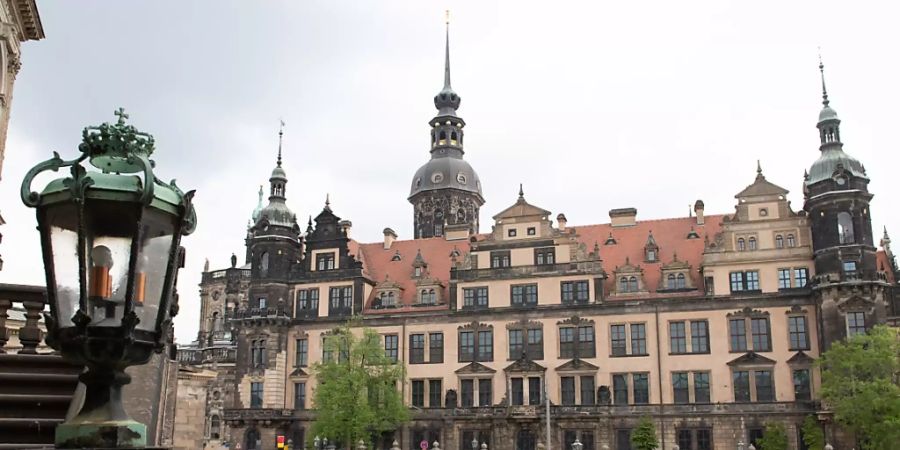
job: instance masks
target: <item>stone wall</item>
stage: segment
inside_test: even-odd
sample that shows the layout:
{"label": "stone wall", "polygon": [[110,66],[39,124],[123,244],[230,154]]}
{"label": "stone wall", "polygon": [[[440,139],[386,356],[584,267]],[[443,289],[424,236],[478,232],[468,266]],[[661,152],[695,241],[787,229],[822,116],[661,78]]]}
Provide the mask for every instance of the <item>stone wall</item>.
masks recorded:
{"label": "stone wall", "polygon": [[174,421],[174,450],[197,450],[205,447],[206,425],[206,408],[208,388],[210,384],[216,377],[216,372],[207,370],[182,367],[178,369],[177,380],[177,414]]}

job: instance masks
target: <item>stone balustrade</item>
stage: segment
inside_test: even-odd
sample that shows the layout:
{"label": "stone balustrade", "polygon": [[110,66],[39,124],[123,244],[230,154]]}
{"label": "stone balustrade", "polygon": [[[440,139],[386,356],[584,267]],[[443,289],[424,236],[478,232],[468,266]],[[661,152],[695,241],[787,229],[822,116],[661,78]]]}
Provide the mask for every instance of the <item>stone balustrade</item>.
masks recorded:
{"label": "stone balustrade", "polygon": [[37,354],[38,350],[42,350],[44,334],[42,315],[46,305],[46,289],[41,286],[35,286],[8,284],[0,284],[0,353]]}

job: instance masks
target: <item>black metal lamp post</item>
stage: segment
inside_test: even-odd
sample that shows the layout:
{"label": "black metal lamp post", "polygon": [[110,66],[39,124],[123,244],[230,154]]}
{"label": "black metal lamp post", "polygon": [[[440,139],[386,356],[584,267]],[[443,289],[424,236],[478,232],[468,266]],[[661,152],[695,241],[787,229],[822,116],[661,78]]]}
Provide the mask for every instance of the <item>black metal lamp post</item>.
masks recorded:
{"label": "black metal lamp post", "polygon": [[[84,405],[76,417],[58,426],[56,432],[56,448],[130,448],[146,446],[146,426],[131,419],[122,405],[122,387],[131,380],[124,371],[128,366],[145,364],[154,352],[163,351],[171,321],[172,295],[179,259],[184,258],[179,239],[195,230],[196,216],[192,203],[193,191],[183,193],[173,182],[166,184],[153,175],[154,164],[149,158],[154,149],[153,137],[124,122],[128,117],[120,107],[117,123],[84,128],[79,158],[65,162],[55,152],[53,158],[37,165],[26,174],[21,190],[22,202],[36,210],[44,261],[50,312],[45,314],[48,344],[68,360],[88,367],[79,379],[86,387]],[[70,166],[70,176],[50,181],[40,194],[31,191],[31,182],[39,173],[49,170],[55,171]],[[87,171],[81,163],[88,161],[100,171]]]}

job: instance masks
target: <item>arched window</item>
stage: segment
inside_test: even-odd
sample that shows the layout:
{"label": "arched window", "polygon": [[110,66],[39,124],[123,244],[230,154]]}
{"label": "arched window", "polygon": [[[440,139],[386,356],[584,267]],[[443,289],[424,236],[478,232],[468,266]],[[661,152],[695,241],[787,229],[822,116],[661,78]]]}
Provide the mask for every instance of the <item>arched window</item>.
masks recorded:
{"label": "arched window", "polygon": [[457,134],[455,131],[451,133],[451,144],[456,144],[457,142]]}
{"label": "arched window", "polygon": [[445,131],[441,131],[439,135],[439,144],[443,144],[446,143],[446,135]]}
{"label": "arched window", "polygon": [[210,419],[210,431],[209,435],[211,439],[219,439],[220,433],[220,419],[218,415],[212,415]]}
{"label": "arched window", "polygon": [[619,283],[619,291],[622,292],[628,292],[628,281],[627,277],[622,277],[620,278]]}
{"label": "arched window", "polygon": [[443,235],[444,221],[444,214],[442,210],[437,210],[434,214],[434,237],[438,237]]}
{"label": "arched window", "polygon": [[745,241],[743,238],[739,238],[737,242],[738,246],[738,251],[743,251],[746,249],[745,246]]}
{"label": "arched window", "polygon": [[429,303],[433,304],[436,303],[436,294],[434,289],[429,289]]}
{"label": "arched window", "polygon": [[850,214],[846,212],[842,212],[838,214],[838,226],[839,244],[850,244],[855,242],[855,238],[852,220],[852,218]]}
{"label": "arched window", "polygon": [[755,237],[750,237],[749,240],[749,250],[757,250],[757,241]]}
{"label": "arched window", "polygon": [[249,429],[246,434],[246,441],[245,450],[261,450],[260,433],[255,429]]}
{"label": "arched window", "polygon": [[674,274],[669,274],[667,277],[667,289],[675,289],[676,287],[676,278]]}
{"label": "arched window", "polygon": [[783,248],[784,246],[784,240],[782,236],[783,235],[776,235],[775,240],[775,244],[776,248]]}
{"label": "arched window", "polygon": [[267,276],[269,268],[269,256],[267,252],[263,252],[260,257],[259,262],[259,272],[261,277]]}
{"label": "arched window", "polygon": [[212,316],[212,321],[211,328],[213,332],[220,331],[221,325],[219,318],[219,312],[214,312]]}
{"label": "arched window", "polygon": [[684,274],[680,272],[677,276],[676,288],[681,289],[685,288],[686,286],[686,279]]}
{"label": "arched window", "polygon": [[382,304],[389,306],[393,306],[396,304],[395,301],[395,297],[394,292],[392,292],[388,293],[388,294],[386,302]]}
{"label": "arched window", "polygon": [[631,276],[629,279],[628,284],[629,292],[637,292],[638,290],[638,285],[637,280],[635,276]]}
{"label": "arched window", "polygon": [[787,234],[787,246],[793,248],[791,247],[795,247],[796,244],[794,235],[793,234],[789,234],[788,236]]}

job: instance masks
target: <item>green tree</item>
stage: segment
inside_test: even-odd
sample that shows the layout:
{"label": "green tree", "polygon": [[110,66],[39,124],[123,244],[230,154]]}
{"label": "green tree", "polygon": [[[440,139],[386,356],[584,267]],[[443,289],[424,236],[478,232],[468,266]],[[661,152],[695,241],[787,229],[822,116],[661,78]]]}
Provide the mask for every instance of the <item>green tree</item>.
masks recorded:
{"label": "green tree", "polygon": [[801,428],[802,438],[809,449],[819,449],[824,448],[825,442],[823,431],[818,421],[814,415],[810,415],[805,418]]}
{"label": "green tree", "polygon": [[757,446],[758,450],[788,450],[789,446],[787,433],[784,425],[780,423],[767,423],[762,437],[757,442]]}
{"label": "green tree", "polygon": [[819,363],[822,370],[822,398],[828,408],[834,411],[835,421],[856,435],[859,447],[868,450],[888,450],[896,448],[896,444],[900,439],[900,365],[900,338],[896,329],[883,326],[876,326],[864,334],[859,334],[845,341],[835,343],[820,359]]}
{"label": "green tree", "polygon": [[648,417],[643,417],[636,428],[632,431],[631,438],[632,446],[637,450],[655,450],[658,446],[655,428],[653,421]]}
{"label": "green tree", "polygon": [[403,367],[390,359],[385,353],[379,334],[373,329],[363,328],[361,334],[351,331],[351,323],[337,329],[325,339],[323,361],[312,366],[317,382],[314,398],[316,418],[311,435],[322,436],[346,448],[353,448],[359,440],[371,443],[373,437],[385,432],[394,430],[409,420],[409,411],[403,404],[399,389],[405,377]]}

